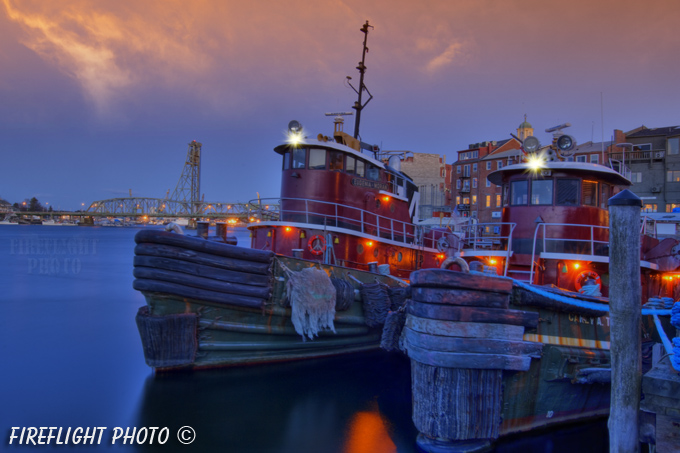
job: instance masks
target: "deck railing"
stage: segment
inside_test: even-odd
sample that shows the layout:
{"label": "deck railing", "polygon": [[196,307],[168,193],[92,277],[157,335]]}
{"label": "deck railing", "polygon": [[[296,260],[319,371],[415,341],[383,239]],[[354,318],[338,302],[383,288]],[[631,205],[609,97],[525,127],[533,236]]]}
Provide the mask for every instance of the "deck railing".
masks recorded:
{"label": "deck railing", "polygon": [[[592,225],[559,223],[541,223],[536,226],[533,240],[532,253],[532,261],[529,281],[533,283],[536,255],[542,253],[558,253],[571,255],[598,256],[609,257],[609,227]],[[541,240],[538,235],[542,236]]]}
{"label": "deck railing", "polygon": [[478,223],[469,222],[456,227],[456,230],[462,233],[462,247],[463,251],[466,256],[487,255],[491,252],[499,252],[495,256],[503,257],[505,261],[503,276],[507,275],[507,271],[512,248],[512,236],[517,223],[505,222]]}
{"label": "deck railing", "polygon": [[645,161],[662,160],[665,156],[665,150],[651,150],[641,151],[637,150],[632,152],[616,152],[610,153],[610,158],[614,160],[630,162],[641,161]]}
{"label": "deck railing", "polygon": [[[249,201],[252,207],[248,218],[276,218],[278,213],[278,222],[293,222],[342,228],[408,245],[424,246],[430,248],[436,248],[438,240],[443,236],[444,232],[427,233],[433,228],[425,226],[419,226],[409,222],[400,221],[358,208],[338,203],[300,198],[273,198]],[[271,207],[277,205],[277,210]],[[270,210],[264,207],[270,205]]]}

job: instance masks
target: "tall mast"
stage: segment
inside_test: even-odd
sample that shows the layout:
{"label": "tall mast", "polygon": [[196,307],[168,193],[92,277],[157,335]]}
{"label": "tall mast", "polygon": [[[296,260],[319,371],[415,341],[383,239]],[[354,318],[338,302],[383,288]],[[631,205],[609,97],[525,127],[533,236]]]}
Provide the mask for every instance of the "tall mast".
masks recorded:
{"label": "tall mast", "polygon": [[[366,70],[365,61],[365,57],[368,52],[367,39],[369,29],[374,27],[370,26],[368,20],[367,20],[360,30],[364,33],[364,37],[362,59],[357,68],[360,73],[360,81],[358,90],[350,84],[350,85],[358,95],[358,99],[352,108],[356,110],[356,117],[354,133],[354,138],[359,140],[359,129],[361,116],[361,112],[363,109],[373,97],[364,84],[364,77]],[[368,93],[369,99],[362,106],[362,94],[364,90]]]}

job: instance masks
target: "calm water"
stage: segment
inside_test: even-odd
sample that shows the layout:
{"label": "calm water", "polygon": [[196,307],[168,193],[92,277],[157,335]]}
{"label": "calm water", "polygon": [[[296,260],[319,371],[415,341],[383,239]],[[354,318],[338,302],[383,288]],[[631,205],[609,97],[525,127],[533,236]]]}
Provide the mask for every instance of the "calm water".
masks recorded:
{"label": "calm water", "polygon": [[[129,228],[34,226],[0,226],[0,352],[2,359],[0,378],[0,451],[152,451],[348,453],[415,452],[416,431],[411,422],[410,373],[408,361],[403,357],[378,353],[309,362],[155,376],[145,364],[134,317],[138,308],[144,304],[143,296],[132,288],[133,238],[138,229]],[[601,423],[545,434],[524,436],[499,443],[496,452],[569,452],[577,448],[581,452],[608,452],[605,425]],[[34,446],[8,445],[11,427],[63,427],[104,427],[100,445]],[[110,444],[117,428],[168,427],[169,438],[164,445],[145,446]],[[182,446],[177,439],[177,430],[190,425],[197,435],[194,443]],[[248,244],[248,232],[238,232],[239,244]]]}

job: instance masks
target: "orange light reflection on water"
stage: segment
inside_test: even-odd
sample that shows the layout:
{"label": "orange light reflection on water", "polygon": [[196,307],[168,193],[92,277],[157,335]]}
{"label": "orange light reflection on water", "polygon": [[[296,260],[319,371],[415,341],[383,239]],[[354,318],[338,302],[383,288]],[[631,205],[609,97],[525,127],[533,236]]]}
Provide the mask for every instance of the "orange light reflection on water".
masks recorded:
{"label": "orange light reflection on water", "polygon": [[396,446],[389,435],[383,419],[377,410],[369,412],[359,412],[355,414],[349,424],[346,441],[343,451],[343,453],[393,453],[397,451]]}

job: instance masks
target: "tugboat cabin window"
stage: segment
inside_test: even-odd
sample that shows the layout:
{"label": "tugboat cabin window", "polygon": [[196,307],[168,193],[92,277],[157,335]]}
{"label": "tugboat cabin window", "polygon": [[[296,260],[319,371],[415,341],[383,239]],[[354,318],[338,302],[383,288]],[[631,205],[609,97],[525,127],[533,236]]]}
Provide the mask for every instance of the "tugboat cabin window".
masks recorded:
{"label": "tugboat cabin window", "polygon": [[514,181],[510,183],[510,205],[526,205],[528,202],[528,183],[525,179],[520,181]]}
{"label": "tugboat cabin window", "polygon": [[363,178],[365,174],[365,162],[361,160],[357,160],[356,163],[356,175]]}
{"label": "tugboat cabin window", "polygon": [[369,164],[366,172],[366,176],[367,178],[375,181],[379,181],[380,179],[380,171],[378,167],[374,165],[370,164]]}
{"label": "tugboat cabin window", "polygon": [[329,169],[332,171],[343,171],[343,153],[336,151],[329,151]]}
{"label": "tugboat cabin window", "polygon": [[285,152],[283,155],[283,170],[287,170],[290,169],[290,158],[291,154],[289,152]]}
{"label": "tugboat cabin window", "polygon": [[306,161],[306,148],[295,148],[292,153],[292,169],[304,169]]}
{"label": "tugboat cabin window", "polygon": [[322,149],[312,148],[310,149],[309,164],[309,169],[316,170],[326,170],[326,150]]}
{"label": "tugboat cabin window", "polygon": [[553,201],[553,182],[552,178],[547,180],[532,180],[531,189],[531,205],[552,205]]}
{"label": "tugboat cabin window", "polygon": [[556,189],[557,194],[556,199],[556,204],[566,206],[577,206],[579,203],[579,193],[580,181],[577,179],[558,179]]}
{"label": "tugboat cabin window", "polygon": [[585,206],[589,206],[598,207],[597,193],[598,194],[597,186],[597,182],[584,180],[582,184],[582,195],[583,199],[582,204]]}
{"label": "tugboat cabin window", "polygon": [[356,160],[355,158],[351,156],[347,156],[346,159],[346,173],[351,174],[355,174],[355,168]]}

